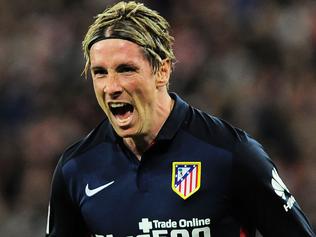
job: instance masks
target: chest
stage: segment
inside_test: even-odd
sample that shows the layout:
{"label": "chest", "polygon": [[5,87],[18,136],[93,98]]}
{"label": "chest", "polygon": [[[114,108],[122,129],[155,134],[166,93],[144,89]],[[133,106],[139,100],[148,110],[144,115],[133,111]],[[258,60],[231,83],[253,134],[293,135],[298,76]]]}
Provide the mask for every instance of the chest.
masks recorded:
{"label": "chest", "polygon": [[79,206],[84,219],[92,232],[104,236],[136,236],[150,233],[156,236],[191,236],[193,231],[203,233],[202,237],[210,234],[212,223],[225,218],[229,215],[230,201],[229,193],[231,180],[231,159],[228,153],[211,148],[199,147],[190,147],[190,149],[168,149],[169,151],[157,149],[145,154],[141,162],[138,162],[125,152],[112,153],[110,157],[105,154],[108,148],[104,147],[93,156],[89,156],[90,162],[84,165],[83,173],[80,180],[73,181],[73,198]]}

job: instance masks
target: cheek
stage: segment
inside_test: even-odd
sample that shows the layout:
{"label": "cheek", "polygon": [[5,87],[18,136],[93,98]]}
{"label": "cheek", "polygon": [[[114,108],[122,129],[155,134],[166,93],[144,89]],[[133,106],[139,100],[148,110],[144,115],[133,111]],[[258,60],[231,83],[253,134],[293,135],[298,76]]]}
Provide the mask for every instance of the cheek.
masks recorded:
{"label": "cheek", "polygon": [[98,100],[103,98],[103,93],[104,95],[102,83],[97,81],[93,81],[93,86],[95,94]]}
{"label": "cheek", "polygon": [[95,81],[93,81],[93,86],[96,98],[101,108],[105,111],[104,98],[103,88],[101,87],[100,83],[98,83]]}
{"label": "cheek", "polygon": [[103,84],[101,80],[99,80],[95,79],[94,81],[93,79],[93,83],[94,91],[97,93],[99,93],[103,90],[102,87],[103,89],[102,84]]}

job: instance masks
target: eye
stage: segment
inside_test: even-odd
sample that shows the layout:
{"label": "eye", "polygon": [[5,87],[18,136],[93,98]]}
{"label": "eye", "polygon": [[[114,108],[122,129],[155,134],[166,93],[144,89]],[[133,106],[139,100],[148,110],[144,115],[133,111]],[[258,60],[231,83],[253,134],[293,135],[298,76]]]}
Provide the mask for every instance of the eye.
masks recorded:
{"label": "eye", "polygon": [[99,77],[104,76],[108,74],[107,70],[103,68],[94,68],[92,71],[94,76]]}
{"label": "eye", "polygon": [[117,72],[121,73],[125,73],[136,72],[137,70],[138,69],[134,66],[130,65],[124,65],[126,64],[118,66],[117,71]]}

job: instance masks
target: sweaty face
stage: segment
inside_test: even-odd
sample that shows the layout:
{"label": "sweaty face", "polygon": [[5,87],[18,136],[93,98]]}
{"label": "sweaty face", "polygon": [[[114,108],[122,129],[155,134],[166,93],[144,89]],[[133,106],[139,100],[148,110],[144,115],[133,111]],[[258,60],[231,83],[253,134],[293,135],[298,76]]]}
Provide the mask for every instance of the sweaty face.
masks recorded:
{"label": "sweaty face", "polygon": [[150,133],[152,122],[155,118],[155,109],[157,106],[157,99],[156,74],[154,74],[151,66],[147,59],[146,59],[140,46],[127,40],[117,39],[108,39],[99,41],[92,46],[90,51],[91,71],[95,93],[99,104],[107,116],[117,134],[122,137],[130,137],[149,134]]}

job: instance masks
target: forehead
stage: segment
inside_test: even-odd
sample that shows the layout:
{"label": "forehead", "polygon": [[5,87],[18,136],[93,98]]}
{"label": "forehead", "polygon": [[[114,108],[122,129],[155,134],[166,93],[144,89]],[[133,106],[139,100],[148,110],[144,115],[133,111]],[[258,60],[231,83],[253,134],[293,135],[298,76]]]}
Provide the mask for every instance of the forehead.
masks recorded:
{"label": "forehead", "polygon": [[134,43],[127,40],[119,39],[106,39],[97,42],[93,44],[90,50],[90,57],[91,65],[98,65],[116,63],[120,63],[130,61],[137,63],[141,63],[148,62],[144,55],[143,49],[138,45]]}

